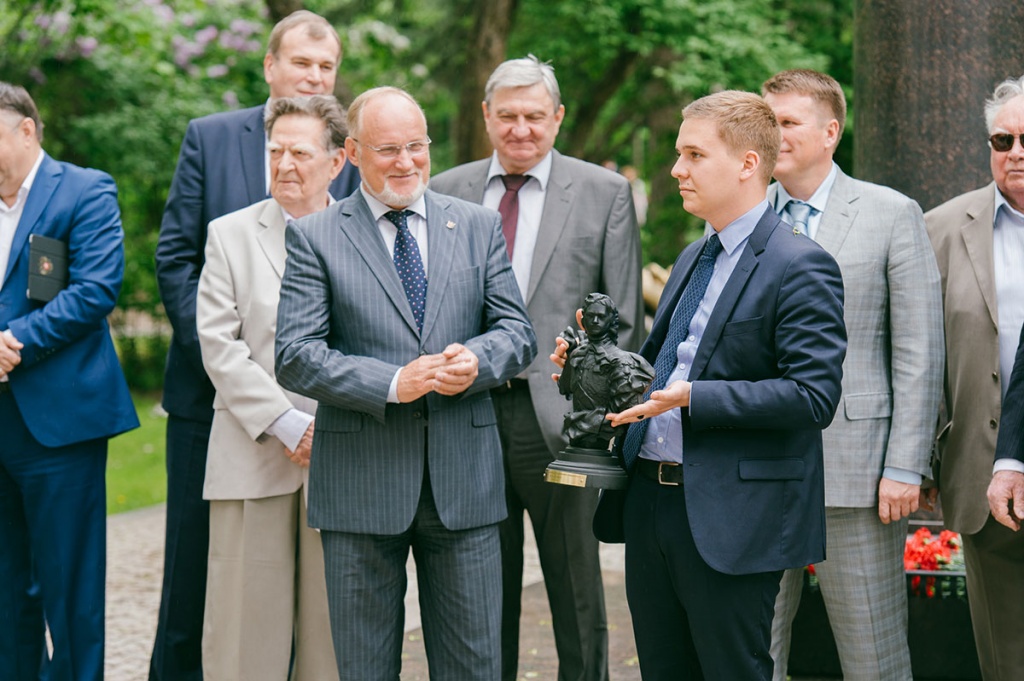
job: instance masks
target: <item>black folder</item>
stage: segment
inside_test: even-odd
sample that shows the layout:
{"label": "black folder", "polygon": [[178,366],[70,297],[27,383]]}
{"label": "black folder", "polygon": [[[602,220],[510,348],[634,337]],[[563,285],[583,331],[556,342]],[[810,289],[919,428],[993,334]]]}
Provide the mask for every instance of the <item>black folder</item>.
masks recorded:
{"label": "black folder", "polygon": [[29,234],[29,271],[27,293],[29,299],[45,303],[53,299],[68,284],[68,245],[63,241],[35,234]]}

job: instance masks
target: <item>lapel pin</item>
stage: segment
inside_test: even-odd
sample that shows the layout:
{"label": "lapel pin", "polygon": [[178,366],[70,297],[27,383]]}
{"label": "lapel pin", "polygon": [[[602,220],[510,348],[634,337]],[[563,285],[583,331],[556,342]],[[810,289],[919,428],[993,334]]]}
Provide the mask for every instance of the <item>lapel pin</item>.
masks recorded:
{"label": "lapel pin", "polygon": [[452,230],[456,225],[454,221],[449,220],[446,224],[447,229]]}

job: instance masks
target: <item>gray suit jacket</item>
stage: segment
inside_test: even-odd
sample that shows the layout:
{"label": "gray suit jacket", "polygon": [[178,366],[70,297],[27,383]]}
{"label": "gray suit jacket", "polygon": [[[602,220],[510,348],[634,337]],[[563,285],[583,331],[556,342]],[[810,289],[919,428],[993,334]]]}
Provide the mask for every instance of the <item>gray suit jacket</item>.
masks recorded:
{"label": "gray suit jacket", "polygon": [[941,274],[947,351],[943,413],[937,445],[940,466],[939,485],[945,522],[949,529],[973,535],[982,528],[990,514],[986,494],[991,477],[1001,406],[997,312],[993,253],[994,183],[983,188],[960,195],[930,211],[925,218]]}
{"label": "gray suit jacket", "polygon": [[[885,465],[926,475],[941,389],[943,358],[942,313],[938,271],[918,203],[891,189],[854,179],[839,171],[817,232],[816,241],[836,259],[842,272],[845,292],[844,318],[849,342],[843,368],[842,402],[832,423],[823,433],[826,507],[870,507],[878,504],[877,487]],[[777,185],[769,187],[769,201],[775,203]]]}
{"label": "gray suit jacket", "polygon": [[206,466],[203,496],[207,499],[256,499],[293,493],[302,486],[304,470],[285,457],[283,444],[276,438],[263,435],[275,420],[293,406],[312,415],[316,411],[316,402],[283,389],[274,378],[274,344],[280,282],[285,268],[285,222],[279,204],[271,198],[212,221],[209,225],[204,264],[198,287],[196,323],[205,368],[216,389],[213,420]]}
{"label": "gray suit jacket", "polygon": [[[427,195],[428,284],[423,332],[418,331],[394,264],[361,192],[288,226],[286,236],[288,257],[279,303],[276,357],[277,380],[285,387],[318,400],[309,489],[309,522],[312,527],[345,532],[395,535],[411,527],[427,468],[440,520],[452,531],[496,523],[506,516],[503,470],[495,415],[489,390],[522,371],[536,355],[536,343],[508,260],[497,212],[428,191]],[[423,353],[439,353],[451,343],[462,343],[479,357],[479,376],[468,392],[450,397],[432,393],[410,404],[389,404],[386,400],[394,372]]]}
{"label": "gray suit jacket", "polygon": [[[562,434],[563,417],[570,407],[550,378],[553,368],[548,356],[554,348],[555,337],[569,325],[576,329],[575,313],[590,292],[603,292],[617,303],[620,317],[619,346],[630,351],[637,351],[643,338],[643,310],[641,294],[641,246],[630,187],[624,177],[600,167],[554,152],[526,299],[527,309],[537,337],[540,351],[526,373],[537,418],[550,450],[554,455],[568,444]],[[453,168],[431,179],[431,188],[475,203],[482,203],[490,158]]]}

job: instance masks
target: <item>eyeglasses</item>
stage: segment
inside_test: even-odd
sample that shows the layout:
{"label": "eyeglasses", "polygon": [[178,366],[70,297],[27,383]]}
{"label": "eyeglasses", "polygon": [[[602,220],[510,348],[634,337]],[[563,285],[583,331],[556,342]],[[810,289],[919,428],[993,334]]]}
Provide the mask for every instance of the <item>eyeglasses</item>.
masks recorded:
{"label": "eyeglasses", "polygon": [[[1015,135],[1008,133],[998,133],[992,135],[988,140],[992,149],[998,152],[1007,152],[1011,150],[1015,139]],[[1024,147],[1024,132],[1018,136],[1022,147]]]}
{"label": "eyeglasses", "polygon": [[427,152],[432,140],[428,137],[423,140],[412,141],[404,145],[391,145],[375,146],[362,143],[358,139],[352,138],[355,142],[374,151],[383,158],[393,159],[399,157],[403,150],[407,151],[411,157],[419,156]]}

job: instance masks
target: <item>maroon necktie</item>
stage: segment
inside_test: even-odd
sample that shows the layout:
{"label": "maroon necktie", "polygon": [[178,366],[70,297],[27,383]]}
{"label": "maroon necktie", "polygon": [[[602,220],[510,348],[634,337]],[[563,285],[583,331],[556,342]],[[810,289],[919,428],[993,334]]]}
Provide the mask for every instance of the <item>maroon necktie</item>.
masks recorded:
{"label": "maroon necktie", "polygon": [[508,255],[511,260],[514,247],[519,210],[518,192],[529,178],[525,175],[508,174],[501,176],[506,191],[499,203],[498,210],[502,219],[502,230],[506,243]]}

